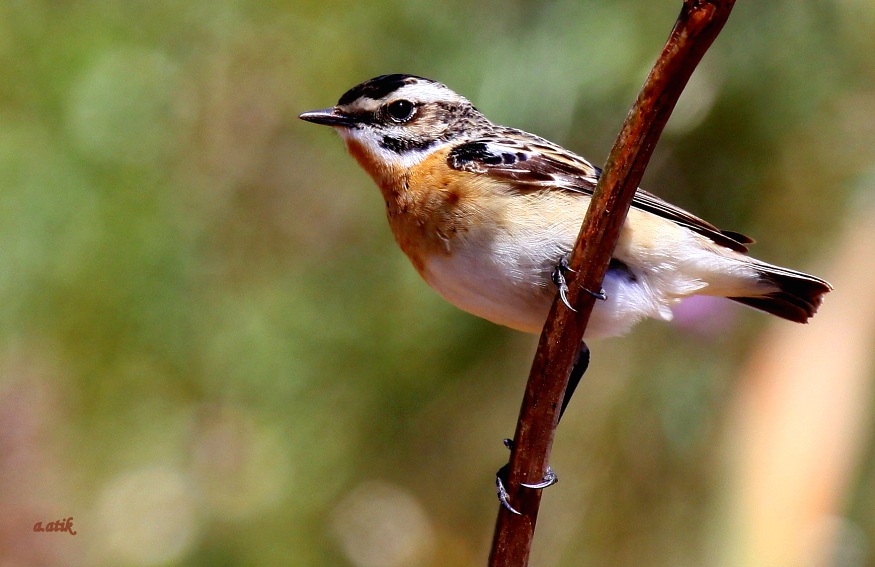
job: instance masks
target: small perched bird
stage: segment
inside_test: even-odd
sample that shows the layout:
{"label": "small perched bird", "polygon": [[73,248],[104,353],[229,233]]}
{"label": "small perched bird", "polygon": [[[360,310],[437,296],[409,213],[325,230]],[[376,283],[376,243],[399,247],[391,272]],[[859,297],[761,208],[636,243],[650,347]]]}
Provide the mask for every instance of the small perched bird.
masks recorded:
{"label": "small perched bird", "polygon": [[[563,263],[573,246],[601,170],[570,151],[536,135],[492,123],[467,100],[440,83],[413,75],[396,74],[376,77],[348,90],[334,107],[300,114],[303,120],[334,127],[345,142],[349,152],[380,187],[394,237],[423,279],[448,301],[466,311],[496,323],[530,333],[540,333],[557,289],[564,293]],[[586,338],[622,335],[642,318],[672,319],[671,305],[693,294],[720,296],[795,322],[806,322],[816,311],[831,284],[814,276],[759,261],[746,255],[751,238],[721,229],[639,188],[629,212],[606,275],[586,331]]]}
{"label": "small perched bird", "polygon": [[[493,322],[526,332],[540,333],[557,290],[566,306],[564,270],[601,171],[576,154],[533,134],[492,123],[467,100],[440,83],[413,75],[396,74],[376,77],[348,90],[333,108],[302,113],[300,119],[336,128],[348,150],[380,188],[394,237],[423,279],[455,306]],[[805,322],[813,316],[831,286],[826,281],[804,273],[765,263],[745,255],[752,240],[742,234],[723,230],[639,188],[635,196],[603,283],[603,289],[592,293],[597,299],[584,338],[622,335],[642,318],[672,319],[671,305],[693,294],[721,296],[792,321]],[[583,342],[560,407],[560,419],[590,359],[588,350]],[[504,508],[519,515],[509,502],[506,465],[496,475],[497,494]],[[549,468],[541,482],[521,485],[539,490],[556,482],[556,475]]]}

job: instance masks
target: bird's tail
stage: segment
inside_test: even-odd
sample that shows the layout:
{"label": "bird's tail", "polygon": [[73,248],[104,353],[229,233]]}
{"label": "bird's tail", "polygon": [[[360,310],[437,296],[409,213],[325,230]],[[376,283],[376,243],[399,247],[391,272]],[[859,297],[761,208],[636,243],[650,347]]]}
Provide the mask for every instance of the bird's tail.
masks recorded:
{"label": "bird's tail", "polygon": [[815,314],[822,301],[824,295],[833,289],[831,284],[817,277],[793,270],[760,262],[754,260],[754,267],[760,276],[760,293],[750,296],[728,297],[735,301],[794,322],[805,323]]}

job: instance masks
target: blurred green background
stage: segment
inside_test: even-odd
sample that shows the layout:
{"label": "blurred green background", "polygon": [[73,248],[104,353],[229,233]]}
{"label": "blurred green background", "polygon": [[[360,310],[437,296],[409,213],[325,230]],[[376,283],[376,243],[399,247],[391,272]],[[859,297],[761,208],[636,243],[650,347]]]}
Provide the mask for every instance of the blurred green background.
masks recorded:
{"label": "blurred green background", "polygon": [[[680,0],[426,2],[58,1],[19,0],[0,3],[0,563],[2,567],[184,565],[414,566],[484,565],[497,510],[492,475],[508,458],[500,439],[512,434],[536,338],[496,327],[450,307],[423,283],[392,241],[378,192],[331,131],[296,120],[300,112],[332,105],[347,88],[378,74],[404,72],[435,78],[468,97],[491,119],[551,138],[601,165],[680,8]],[[724,31],[695,74],[652,160],[643,186],[719,225],[755,236],[757,257],[838,279],[832,264],[859,212],[872,207],[875,176],[875,3],[865,0],[738,3]],[[629,337],[592,342],[593,363],[557,436],[552,462],[562,481],[545,494],[533,565],[778,565],[752,558],[733,486],[733,410],[752,351],[787,324],[721,301],[681,305],[675,323],[643,322]],[[854,435],[824,520],[833,536],[805,565],[875,566],[875,468],[870,355],[847,399],[857,400],[856,414],[837,413]],[[863,320],[859,329],[839,324],[811,357],[829,357],[834,344],[858,335],[867,350],[875,346]],[[72,517],[77,535],[32,532],[33,524]]]}

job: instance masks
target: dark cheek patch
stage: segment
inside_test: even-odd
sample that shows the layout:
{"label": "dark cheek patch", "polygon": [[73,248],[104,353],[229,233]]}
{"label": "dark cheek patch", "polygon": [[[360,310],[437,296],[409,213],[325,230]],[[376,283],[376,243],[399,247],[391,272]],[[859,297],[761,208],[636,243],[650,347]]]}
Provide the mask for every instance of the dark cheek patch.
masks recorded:
{"label": "dark cheek patch", "polygon": [[398,154],[402,154],[412,150],[425,150],[434,144],[437,141],[433,139],[401,137],[395,137],[384,135],[380,142],[380,146]]}
{"label": "dark cheek patch", "polygon": [[437,132],[436,123],[426,109],[421,108],[411,121],[402,127],[387,129],[380,142],[381,147],[400,154],[410,151],[419,151],[427,149],[438,143],[446,140],[449,135],[448,128]]}

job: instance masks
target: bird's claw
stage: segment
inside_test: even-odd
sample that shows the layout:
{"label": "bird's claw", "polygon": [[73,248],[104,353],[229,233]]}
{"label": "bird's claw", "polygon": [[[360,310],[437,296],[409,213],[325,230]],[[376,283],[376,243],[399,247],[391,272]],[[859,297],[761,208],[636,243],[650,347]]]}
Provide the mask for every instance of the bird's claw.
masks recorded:
{"label": "bird's claw", "polygon": [[509,501],[509,495],[501,478],[506,477],[508,470],[508,465],[504,465],[496,474],[496,490],[499,501],[504,508],[515,515],[521,515],[521,513],[512,506]]}
{"label": "bird's claw", "polygon": [[596,299],[602,301],[604,301],[608,298],[605,291],[602,287],[599,292],[594,292],[588,289],[583,288],[584,291]]}
{"label": "bird's claw", "polygon": [[553,485],[558,482],[558,477],[552,469],[548,465],[547,470],[545,475],[541,482],[537,483],[530,484],[526,483],[521,483],[521,486],[532,489],[543,489]]}
{"label": "bird's claw", "polygon": [[[496,490],[498,498],[502,506],[510,512],[516,515],[522,514],[510,504],[509,495],[505,486],[505,482],[509,469],[509,464],[505,464],[496,474]],[[543,489],[558,483],[558,477],[549,465],[546,472],[541,482],[537,483],[520,483],[520,486],[531,489]],[[513,449],[513,440],[504,438],[503,442],[506,447],[511,450]]]}
{"label": "bird's claw", "polygon": [[561,301],[569,309],[574,312],[577,312],[571,305],[567,298],[568,286],[564,273],[568,271],[572,271],[568,265],[567,258],[563,256],[555,267],[552,273],[552,280],[558,289]]}
{"label": "bird's claw", "polygon": [[[561,300],[566,307],[575,313],[576,311],[567,298],[568,289],[569,290],[565,276],[565,272],[574,272],[569,265],[567,256],[562,256],[552,272],[552,280],[554,284],[558,288],[558,292]],[[607,299],[606,291],[602,288],[597,292],[584,288],[581,289],[596,299],[603,301]]]}

